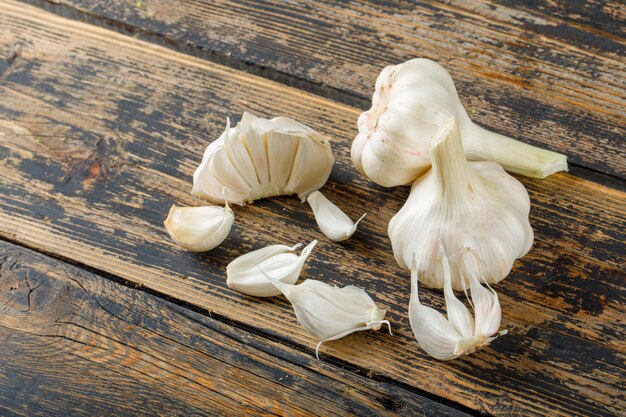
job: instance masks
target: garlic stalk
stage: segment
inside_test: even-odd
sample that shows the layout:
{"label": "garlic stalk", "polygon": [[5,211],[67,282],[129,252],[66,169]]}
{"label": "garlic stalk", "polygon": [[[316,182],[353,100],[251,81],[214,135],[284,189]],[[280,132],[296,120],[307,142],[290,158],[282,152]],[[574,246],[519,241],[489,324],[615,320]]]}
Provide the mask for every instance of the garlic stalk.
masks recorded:
{"label": "garlic stalk", "polygon": [[302,245],[298,244],[292,247],[284,245],[273,245],[244,254],[227,265],[227,283],[228,287],[249,295],[260,297],[268,297],[282,294],[270,280],[288,284],[295,284],[299,277],[305,261],[317,243],[316,239],[304,248],[299,256],[293,252]]}
{"label": "garlic stalk", "polygon": [[480,254],[482,261],[478,273],[492,283],[504,279],[510,271],[515,260],[529,252],[533,242],[533,232],[529,222],[530,199],[524,186],[494,162],[469,162],[465,159],[457,125],[454,119],[450,119],[433,138],[430,154],[432,169],[414,182],[408,199],[401,210],[391,219],[388,230],[395,258],[401,267],[409,270],[416,253],[426,250],[428,254],[416,266],[425,286],[440,288],[444,287],[444,275],[440,262],[430,262],[441,242],[450,256],[452,267],[452,286],[456,291],[464,288],[462,274],[468,276],[458,254],[468,247]]}
{"label": "garlic stalk", "polygon": [[380,185],[391,187],[411,183],[430,168],[429,143],[431,138],[449,117],[455,117],[458,121],[465,152],[469,160],[491,160],[500,164],[508,171],[531,177],[543,178],[555,172],[567,170],[566,156],[532,146],[482,128],[472,122],[460,101],[452,78],[442,66],[428,59],[414,59],[398,65],[385,67],[377,79],[371,108],[359,116],[358,123],[359,132],[353,143],[351,155],[354,165],[361,173]]}
{"label": "garlic stalk", "polygon": [[319,191],[315,191],[307,197],[307,200],[313,210],[317,224],[325,235],[333,241],[343,241],[351,237],[356,230],[358,223],[365,217],[365,213],[354,223],[347,215],[331,202]]}
{"label": "garlic stalk", "polygon": [[201,252],[211,250],[223,242],[230,232],[234,219],[234,213],[226,203],[225,207],[214,206],[192,207],[178,207],[174,204],[170,210],[167,218],[164,222],[165,227],[173,240],[179,245],[188,251],[197,252]]}
{"label": "garlic stalk", "polygon": [[286,297],[291,302],[298,320],[305,330],[319,340],[316,347],[316,356],[319,360],[319,350],[322,343],[339,339],[352,333],[371,329],[378,330],[384,322],[392,333],[388,320],[383,320],[387,310],[379,309],[369,295],[362,289],[351,285],[341,288],[336,287],[320,281],[309,279],[298,285],[291,285],[272,279],[271,281]]}
{"label": "garlic stalk", "polygon": [[[465,354],[469,354],[486,346],[496,338],[501,320],[501,309],[497,294],[487,285],[488,289],[482,286],[477,277],[477,270],[468,265],[467,269],[471,271],[468,275],[470,290],[469,299],[474,311],[474,318],[464,304],[456,298],[452,289],[450,267],[447,256],[442,252],[441,261],[444,278],[444,295],[446,304],[447,318],[433,308],[422,305],[419,300],[418,287],[418,269],[413,267],[411,275],[412,286],[409,310],[409,317],[412,330],[420,346],[431,356],[440,360],[451,360]],[[464,258],[471,253],[467,249],[462,256]],[[508,332],[504,330],[497,335],[503,335]]]}
{"label": "garlic stalk", "polygon": [[279,117],[269,120],[256,117],[249,113],[244,113],[240,123],[232,129],[228,120],[226,129],[219,138],[208,146],[204,154],[202,162],[194,174],[192,194],[214,201],[244,205],[258,199],[274,196],[296,194],[303,200],[312,192],[322,187],[330,174],[334,160],[329,141],[311,129],[289,118]]}

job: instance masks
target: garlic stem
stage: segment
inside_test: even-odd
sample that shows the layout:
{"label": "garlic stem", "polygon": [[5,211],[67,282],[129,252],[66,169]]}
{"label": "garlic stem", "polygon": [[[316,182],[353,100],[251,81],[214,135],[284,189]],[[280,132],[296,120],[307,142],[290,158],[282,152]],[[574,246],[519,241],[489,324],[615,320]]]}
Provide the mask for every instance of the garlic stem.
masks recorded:
{"label": "garlic stem", "polygon": [[560,171],[567,171],[567,156],[537,147],[485,129],[473,123],[469,132],[473,139],[464,141],[466,154],[470,160],[490,160],[497,161],[506,171],[534,178],[543,178]]}

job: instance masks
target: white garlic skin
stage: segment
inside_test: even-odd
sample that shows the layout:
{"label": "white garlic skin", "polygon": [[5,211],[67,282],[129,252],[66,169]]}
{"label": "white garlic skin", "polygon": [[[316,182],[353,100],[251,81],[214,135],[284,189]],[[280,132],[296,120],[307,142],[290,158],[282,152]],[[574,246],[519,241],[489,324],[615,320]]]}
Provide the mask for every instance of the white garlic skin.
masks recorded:
{"label": "white garlic skin", "polygon": [[462,276],[465,271],[459,254],[468,247],[479,254],[482,260],[478,273],[492,283],[502,280],[509,274],[516,259],[525,255],[531,248],[534,235],[529,221],[530,199],[524,186],[494,162],[468,162],[465,158],[455,122],[452,118],[435,136],[431,153],[433,168],[413,183],[409,197],[403,207],[390,221],[388,230],[395,258],[402,268],[410,270],[415,254],[426,252],[417,266],[422,284],[428,287],[443,288],[444,280],[440,262],[431,262],[439,251],[439,244],[443,245],[450,259],[452,274],[452,287],[456,290],[463,290]]}
{"label": "white garlic skin", "polygon": [[319,191],[315,191],[307,197],[307,201],[313,210],[316,221],[321,231],[330,239],[337,242],[344,241],[351,237],[356,230],[359,223],[365,217],[365,213],[354,223],[345,213],[329,200]]}
{"label": "white garlic skin", "polygon": [[334,163],[334,157],[328,140],[313,130],[289,118],[279,117],[269,120],[257,117],[249,113],[244,113],[240,123],[232,129],[228,120],[226,129],[219,138],[208,146],[204,154],[202,162],[195,172],[192,194],[214,201],[244,205],[258,199],[274,196],[296,194],[303,200],[312,192],[320,188],[326,183]]}
{"label": "white garlic skin", "polygon": [[249,295],[260,297],[269,297],[282,294],[271,281],[275,280],[287,284],[296,284],[306,260],[318,241],[314,240],[302,250],[300,256],[293,252],[302,245],[300,244],[290,247],[283,245],[272,245],[244,254],[227,265],[227,283],[228,287]]}
{"label": "white garlic skin", "polygon": [[376,88],[372,98],[372,107],[360,115],[358,122],[359,132],[352,144],[351,158],[358,171],[380,185],[389,187],[411,183],[430,168],[429,145],[431,138],[450,117],[456,117],[467,156],[469,160],[491,160],[497,162],[509,171],[532,177],[542,178],[555,172],[567,170],[567,158],[563,155],[532,146],[484,129],[472,122],[460,101],[452,78],[442,66],[432,60],[417,58],[395,66],[388,66],[382,71],[376,81]]}
{"label": "white garlic skin", "polygon": [[171,237],[178,245],[187,250],[193,252],[203,252],[213,249],[224,241],[230,232],[234,219],[234,213],[228,205],[224,207],[214,206],[190,207],[180,207],[173,205],[164,224]]}

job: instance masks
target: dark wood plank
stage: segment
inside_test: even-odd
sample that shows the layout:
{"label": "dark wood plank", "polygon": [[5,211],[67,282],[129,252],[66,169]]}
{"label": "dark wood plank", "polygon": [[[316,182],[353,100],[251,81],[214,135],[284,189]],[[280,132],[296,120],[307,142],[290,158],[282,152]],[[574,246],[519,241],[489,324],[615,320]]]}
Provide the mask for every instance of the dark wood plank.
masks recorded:
{"label": "dark wood plank", "polygon": [[74,415],[254,415],[403,415],[468,416],[462,412],[385,382],[379,382],[315,359],[309,355],[134,289],[129,288],[34,252],[0,241],[0,341],[2,348],[0,359],[0,415],[50,416],[70,413]]}
{"label": "dark wood plank", "polygon": [[[281,298],[260,300],[234,293],[225,286],[225,264],[246,251],[273,243],[320,241],[303,275],[342,285],[357,284],[368,291],[388,312],[395,329],[394,338],[381,332],[361,333],[324,346],[323,358],[429,392],[472,409],[497,414],[612,415],[626,410],[624,399],[619,394],[625,376],[622,367],[625,358],[623,272],[626,193],[563,173],[542,181],[523,179],[533,202],[531,221],[537,234],[534,248],[499,287],[504,313],[503,326],[512,332],[485,351],[448,363],[435,362],[424,354],[413,340],[406,316],[409,281],[392,258],[385,225],[407,196],[407,189],[379,189],[358,176],[350,164],[348,153],[358,109],[112,32],[61,18],[34,8],[4,1],[0,18],[0,50],[7,62],[0,81],[0,112],[3,116],[0,144],[0,235],[118,276],[130,282],[202,307],[312,353],[314,342],[296,323],[289,305]],[[245,109],[264,116],[283,114],[294,117],[332,137],[338,162],[326,189],[329,196],[352,217],[365,210],[371,213],[354,238],[341,245],[323,239],[308,208],[293,198],[275,198],[236,210],[236,224],[230,237],[216,250],[201,255],[179,251],[169,240],[161,224],[172,201],[186,205],[202,203],[189,195],[191,175],[207,143],[222,131],[225,117],[241,114]],[[441,293],[424,290],[426,302],[441,305]]]}
{"label": "dark wood plank", "polygon": [[[624,33],[615,28],[623,26],[625,7],[619,2],[530,2],[516,2],[443,0],[434,2],[381,1],[369,2],[318,1],[280,2],[249,0],[240,1],[162,0],[55,0],[54,2],[85,13],[92,21],[139,31],[178,48],[194,46],[196,52],[214,60],[214,53],[232,60],[250,63],[367,98],[371,97],[375,78],[383,67],[417,57],[426,57],[442,62],[450,71],[471,117],[480,124],[515,138],[567,154],[571,162],[626,179],[626,83]],[[55,8],[58,13],[67,13],[67,9]],[[34,0],[38,4],[46,5],[46,1]]]}

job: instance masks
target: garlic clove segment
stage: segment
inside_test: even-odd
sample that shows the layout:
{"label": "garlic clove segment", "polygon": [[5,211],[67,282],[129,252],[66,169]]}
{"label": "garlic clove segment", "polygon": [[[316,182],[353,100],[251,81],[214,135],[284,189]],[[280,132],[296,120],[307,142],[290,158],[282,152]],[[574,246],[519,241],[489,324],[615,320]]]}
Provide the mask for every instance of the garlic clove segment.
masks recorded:
{"label": "garlic clove segment", "polygon": [[411,328],[420,346],[431,356],[440,360],[451,360],[465,354],[469,354],[486,346],[498,336],[506,334],[506,330],[498,332],[501,319],[501,310],[497,294],[492,289],[488,290],[481,285],[476,275],[472,275],[468,277],[471,286],[470,293],[470,302],[474,307],[475,319],[462,302],[456,298],[452,290],[450,265],[445,253],[440,256],[440,260],[444,274],[444,290],[447,314],[447,318],[437,311],[420,303],[418,289],[418,268],[412,268],[411,277],[411,297],[409,307],[409,315]]}
{"label": "garlic clove segment", "polygon": [[249,295],[260,297],[269,297],[282,294],[270,280],[287,284],[295,284],[299,277],[306,260],[317,243],[315,239],[301,251],[301,255],[297,255],[293,252],[302,245],[300,244],[290,247],[283,245],[273,245],[247,253],[233,260],[227,267],[227,283],[228,287]]}
{"label": "garlic clove segment", "polygon": [[431,60],[418,58],[395,66],[385,67],[377,79],[371,108],[359,116],[358,123],[359,132],[352,145],[351,158],[358,171],[380,185],[391,187],[411,183],[430,168],[429,143],[431,138],[450,116],[458,120],[461,136],[467,157],[471,160],[494,160],[508,171],[531,177],[543,178],[555,172],[567,170],[567,159],[564,155],[538,148],[479,127],[471,121],[460,100],[450,74],[439,64]]}
{"label": "garlic clove segment", "polygon": [[188,251],[197,252],[201,252],[211,250],[223,242],[230,232],[234,219],[234,214],[230,207],[226,203],[225,207],[214,206],[192,207],[180,207],[173,205],[170,210],[167,218],[164,222],[165,227],[173,240],[180,246]]}
{"label": "garlic clove segment", "polygon": [[348,216],[329,200],[319,191],[315,191],[306,198],[313,211],[318,225],[324,234],[333,241],[342,241],[346,240],[352,236],[356,230],[358,223],[364,218],[366,214],[364,214],[354,223]]}
{"label": "garlic clove segment", "polygon": [[494,162],[469,162],[465,159],[457,125],[454,119],[450,119],[433,138],[431,151],[432,169],[415,181],[408,198],[401,210],[391,219],[388,229],[395,258],[401,267],[409,270],[415,254],[425,248],[429,252],[417,266],[422,284],[428,287],[443,288],[444,272],[440,263],[430,261],[435,255],[441,242],[450,257],[453,290],[461,290],[466,287],[460,274],[468,275],[459,255],[467,247],[480,254],[481,261],[476,274],[486,277],[490,283],[498,282],[508,275],[516,259],[525,255],[531,248],[534,236],[529,221],[530,199],[523,185]]}
{"label": "garlic clove segment", "polygon": [[330,174],[334,160],[329,141],[313,130],[289,118],[279,117],[270,120],[259,118],[249,113],[244,113],[240,122],[232,129],[228,120],[226,129],[219,138],[207,147],[201,163],[195,172],[192,194],[214,201],[244,205],[258,199],[275,196],[297,194],[303,201],[312,192],[322,187]]}
{"label": "garlic clove segment", "polygon": [[377,331],[383,323],[387,324],[391,335],[391,330],[389,322],[383,318],[387,312],[378,308],[370,296],[362,289],[351,285],[341,288],[319,281],[309,279],[298,285],[286,284],[276,280],[271,281],[285,296],[291,302],[298,320],[305,330],[312,335],[319,341],[316,347],[316,356],[319,360],[319,350],[323,342],[336,340],[355,332],[372,329]]}

